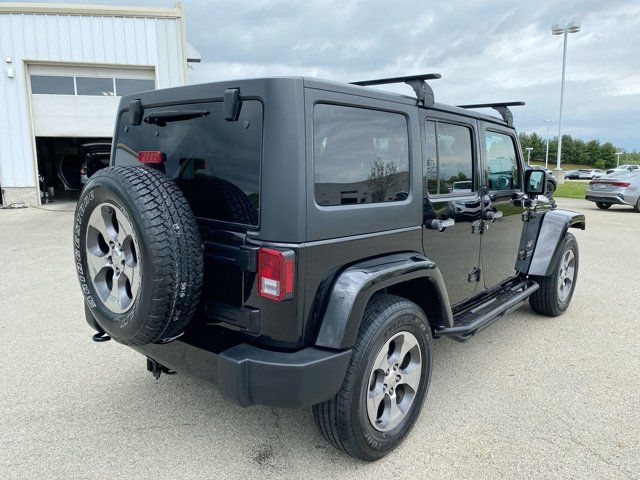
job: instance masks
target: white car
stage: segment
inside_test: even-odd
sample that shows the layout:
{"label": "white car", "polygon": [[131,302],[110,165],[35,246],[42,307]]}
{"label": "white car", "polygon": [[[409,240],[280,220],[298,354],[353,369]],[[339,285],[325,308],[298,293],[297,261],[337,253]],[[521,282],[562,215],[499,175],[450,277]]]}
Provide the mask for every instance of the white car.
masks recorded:
{"label": "white car", "polygon": [[590,180],[595,178],[599,178],[605,175],[606,174],[604,170],[598,169],[580,169],[579,171],[578,169],[579,174],[578,178],[581,179],[588,179]]}
{"label": "white car", "polygon": [[640,171],[640,165],[634,164],[623,164],[625,165],[620,165],[612,169],[607,169],[607,174],[616,173],[621,173],[627,171],[633,172],[638,171]]}

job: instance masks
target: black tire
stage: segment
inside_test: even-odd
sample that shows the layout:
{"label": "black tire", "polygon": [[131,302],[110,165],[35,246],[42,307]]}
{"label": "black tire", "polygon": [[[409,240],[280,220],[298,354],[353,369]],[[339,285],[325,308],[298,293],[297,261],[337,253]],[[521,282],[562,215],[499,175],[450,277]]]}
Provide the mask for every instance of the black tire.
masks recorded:
{"label": "black tire", "polygon": [[609,203],[600,202],[596,202],[596,206],[600,209],[601,209],[605,210],[610,208],[613,205]]}
{"label": "black tire", "polygon": [[639,197],[637,202],[635,206],[634,207],[634,211],[640,213],[640,197]]}
{"label": "black tire", "polygon": [[[372,297],[366,309],[353,349],[352,355],[342,387],[333,399],[313,406],[313,415],[317,428],[327,441],[337,448],[356,458],[368,461],[374,461],[386,455],[399,445],[409,432],[419,416],[428,388],[431,374],[431,338],[430,327],[424,313],[415,303],[393,295],[381,294]],[[370,375],[374,360],[386,342],[399,332],[409,332],[417,339],[421,354],[422,369],[419,384],[411,405],[400,423],[391,430],[382,432],[374,428],[367,414],[366,399],[369,389]]]}
{"label": "black tire", "polygon": [[[111,167],[99,171],[92,176],[82,192],[75,212],[74,235],[74,250],[77,271],[86,304],[99,327],[120,343],[138,345],[169,340],[181,334],[194,315],[200,297],[203,269],[203,249],[197,225],[188,203],[176,184],[159,171],[143,166]],[[97,214],[121,211],[132,229],[137,248],[135,255],[139,287],[133,295],[130,285],[125,291],[131,297],[125,311],[115,313],[107,304],[104,293],[99,291],[91,277],[87,257],[89,220],[96,207],[101,207]],[[113,254],[102,233],[98,238],[98,244],[105,242],[105,256]]]}
{"label": "black tire", "polygon": [[[573,234],[567,233],[565,237],[559,254],[554,264],[553,269],[551,274],[547,276],[534,276],[533,279],[538,282],[540,288],[532,294],[529,300],[531,308],[536,312],[544,315],[553,317],[561,315],[568,307],[571,301],[575,288],[579,267],[579,251],[577,242]],[[568,250],[572,250],[575,261],[573,280],[569,294],[566,299],[561,300],[558,290],[560,279],[560,266],[565,254]]]}
{"label": "black tire", "polygon": [[551,198],[553,195],[556,189],[556,185],[555,183],[551,181],[547,181],[546,185],[545,194],[548,198]]}

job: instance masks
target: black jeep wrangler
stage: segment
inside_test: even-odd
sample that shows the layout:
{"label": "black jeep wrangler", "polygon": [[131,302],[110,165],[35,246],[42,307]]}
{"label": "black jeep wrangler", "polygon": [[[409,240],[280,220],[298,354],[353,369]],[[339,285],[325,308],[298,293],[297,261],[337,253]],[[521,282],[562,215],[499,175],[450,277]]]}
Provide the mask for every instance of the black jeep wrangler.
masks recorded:
{"label": "black jeep wrangler", "polygon": [[[270,78],[214,83],[148,92],[121,99],[109,167],[94,174],[84,188],[75,213],[74,240],[76,267],[85,300],[87,321],[96,331],[94,341],[113,339],[142,353],[153,375],[176,372],[217,385],[225,397],[244,406],[311,407],[318,429],[330,443],[355,457],[373,461],[390,452],[407,435],[422,410],[432,371],[432,339],[446,336],[462,341],[528,301],[534,311],[553,317],[565,312],[571,300],[578,271],[578,247],[569,227],[586,228],[584,215],[557,209],[545,199],[546,172],[525,170],[509,106],[523,102],[454,107],[436,103],[428,81],[441,76],[433,74],[344,84],[309,78]],[[418,98],[390,93],[365,86],[400,82],[410,84]],[[470,111],[470,108],[496,108],[501,118]]]}

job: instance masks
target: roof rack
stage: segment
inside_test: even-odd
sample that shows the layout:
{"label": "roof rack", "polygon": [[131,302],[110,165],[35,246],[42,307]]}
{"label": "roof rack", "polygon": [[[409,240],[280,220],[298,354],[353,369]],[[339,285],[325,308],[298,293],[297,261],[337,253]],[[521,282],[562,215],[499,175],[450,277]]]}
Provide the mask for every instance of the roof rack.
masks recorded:
{"label": "roof rack", "polygon": [[432,89],[426,81],[441,78],[441,75],[437,73],[426,74],[379,79],[353,82],[350,83],[361,86],[367,86],[400,83],[405,83],[413,88],[419,101],[426,107],[433,107],[434,103],[434,94]]}
{"label": "roof rack", "polygon": [[479,104],[459,105],[460,108],[470,109],[473,108],[492,108],[498,112],[509,127],[513,127],[513,116],[511,112],[508,107],[511,106],[521,106],[525,105],[525,101],[514,101],[512,102],[489,103],[483,104]]}

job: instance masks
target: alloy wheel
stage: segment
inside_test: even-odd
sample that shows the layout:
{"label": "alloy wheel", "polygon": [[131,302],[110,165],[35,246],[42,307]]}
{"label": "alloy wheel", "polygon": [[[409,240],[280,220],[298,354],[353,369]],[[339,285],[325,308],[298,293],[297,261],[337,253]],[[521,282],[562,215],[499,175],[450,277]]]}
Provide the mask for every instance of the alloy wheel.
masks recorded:
{"label": "alloy wheel", "polygon": [[419,387],[423,365],[421,349],[417,339],[411,332],[401,331],[393,336],[383,345],[375,359],[370,374],[366,399],[367,414],[372,426],[379,431],[388,431],[399,425],[409,412],[412,406]]}
{"label": "alloy wheel", "polygon": [[95,290],[105,306],[112,312],[117,314],[126,312],[132,305],[140,287],[141,275],[138,244],[132,224],[123,210],[114,204],[108,203],[101,203],[90,214],[86,236],[86,247],[89,276]]}

